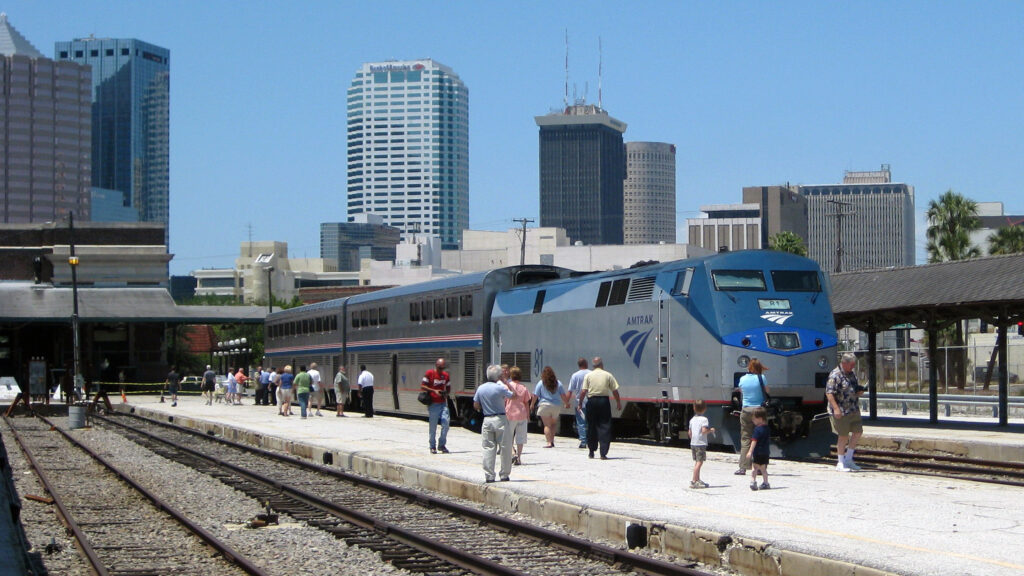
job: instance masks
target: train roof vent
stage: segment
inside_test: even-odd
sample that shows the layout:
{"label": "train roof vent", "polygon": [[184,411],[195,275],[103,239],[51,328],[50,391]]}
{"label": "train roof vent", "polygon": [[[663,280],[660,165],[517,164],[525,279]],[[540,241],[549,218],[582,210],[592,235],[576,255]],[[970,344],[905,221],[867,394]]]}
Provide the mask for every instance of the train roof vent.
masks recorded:
{"label": "train roof vent", "polygon": [[655,283],[655,277],[632,278],[627,297],[627,302],[648,301],[652,299]]}

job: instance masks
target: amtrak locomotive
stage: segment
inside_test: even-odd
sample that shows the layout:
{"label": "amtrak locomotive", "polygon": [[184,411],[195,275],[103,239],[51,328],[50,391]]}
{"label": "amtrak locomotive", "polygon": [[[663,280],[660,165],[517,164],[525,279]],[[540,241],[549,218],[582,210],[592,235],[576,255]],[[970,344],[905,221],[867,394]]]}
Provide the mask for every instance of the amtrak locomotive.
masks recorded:
{"label": "amtrak locomotive", "polygon": [[439,356],[448,359],[456,413],[466,411],[487,363],[517,364],[534,383],[549,364],[566,384],[578,357],[603,356],[605,366],[618,379],[624,407],[613,415],[622,422],[642,427],[659,440],[684,436],[694,399],[704,399],[709,406],[707,416],[720,435],[712,442],[739,446],[736,385],[751,359],[757,357],[769,370],[765,376],[773,398],[780,399],[784,410],[771,422],[783,454],[804,454],[820,450],[800,446],[799,439],[807,436],[814,416],[822,412],[826,378],[835,361],[837,338],[830,304],[828,279],[813,260],[776,251],[740,251],[608,272],[581,274],[550,266],[513,267],[380,291],[274,313],[267,319],[267,354],[275,365],[316,362],[334,371],[343,363],[351,376],[361,363],[376,375],[376,409],[425,415],[426,409],[415,401],[421,377]]}

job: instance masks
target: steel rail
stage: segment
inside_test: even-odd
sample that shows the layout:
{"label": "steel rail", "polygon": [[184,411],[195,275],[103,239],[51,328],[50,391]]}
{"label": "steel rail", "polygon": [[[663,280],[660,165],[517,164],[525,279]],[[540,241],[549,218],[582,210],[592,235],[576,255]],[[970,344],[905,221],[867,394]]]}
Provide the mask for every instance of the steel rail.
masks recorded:
{"label": "steel rail", "polygon": [[48,477],[32,453],[16,428],[11,422],[9,417],[5,415],[4,419],[11,431],[15,439],[37,476],[44,489],[54,501],[60,521],[72,534],[79,549],[86,558],[97,576],[109,576],[109,572],[105,565],[96,553],[87,537],[67,509],[62,498],[54,488]]}
{"label": "steel rail", "polygon": [[[857,449],[857,461],[904,473],[935,476],[995,484],[1014,486],[1024,486],[1024,464],[973,459],[969,458],[878,450]],[[835,449],[831,453],[835,458]]]}
{"label": "steel rail", "polygon": [[103,457],[74,438],[71,434],[55,425],[44,417],[37,415],[40,420],[58,432],[73,445],[86,453],[117,477],[126,483],[151,502],[157,509],[165,512],[218,552],[222,554],[225,560],[253,576],[268,576],[264,570],[250,561],[246,556],[240,553],[194,522],[182,513],[162,500],[154,493],[144,487]]}
{"label": "steel rail", "polygon": [[[590,542],[581,538],[548,530],[526,523],[495,515],[409,489],[352,474],[343,470],[312,463],[293,456],[280,454],[194,430],[171,423],[142,417],[135,414],[119,414],[126,416],[226,445],[251,453],[277,460],[406,499],[426,507],[440,509],[514,533],[528,536],[537,540],[558,546],[568,551],[613,565],[617,564],[654,576],[708,576],[708,572],[620,550],[606,545]],[[137,430],[107,417],[101,419],[132,430]],[[160,440],[166,444],[191,452],[189,449]]]}

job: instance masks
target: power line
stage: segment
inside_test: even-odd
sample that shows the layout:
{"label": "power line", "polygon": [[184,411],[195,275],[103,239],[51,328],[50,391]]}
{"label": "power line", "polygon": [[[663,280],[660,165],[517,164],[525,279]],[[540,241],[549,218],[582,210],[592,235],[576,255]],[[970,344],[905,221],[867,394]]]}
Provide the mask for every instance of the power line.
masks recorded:
{"label": "power line", "polygon": [[517,219],[512,219],[513,222],[520,223],[522,227],[521,232],[520,238],[521,242],[521,266],[525,265],[525,249],[527,229],[527,224],[535,221],[534,219],[522,218]]}

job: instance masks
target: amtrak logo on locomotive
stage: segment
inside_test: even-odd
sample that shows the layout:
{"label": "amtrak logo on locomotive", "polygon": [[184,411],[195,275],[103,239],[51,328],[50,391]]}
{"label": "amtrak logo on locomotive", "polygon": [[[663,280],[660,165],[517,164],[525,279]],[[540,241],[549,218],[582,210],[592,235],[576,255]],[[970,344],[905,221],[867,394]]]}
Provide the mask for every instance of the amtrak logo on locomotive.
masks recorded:
{"label": "amtrak logo on locomotive", "polygon": [[789,319],[793,316],[793,312],[783,312],[776,311],[767,313],[761,315],[761,318],[782,325]]}
{"label": "amtrak logo on locomotive", "polygon": [[620,339],[635,366],[639,368],[643,352],[647,341],[654,328],[650,328],[646,332],[642,332],[635,330],[629,330],[620,335]]}

